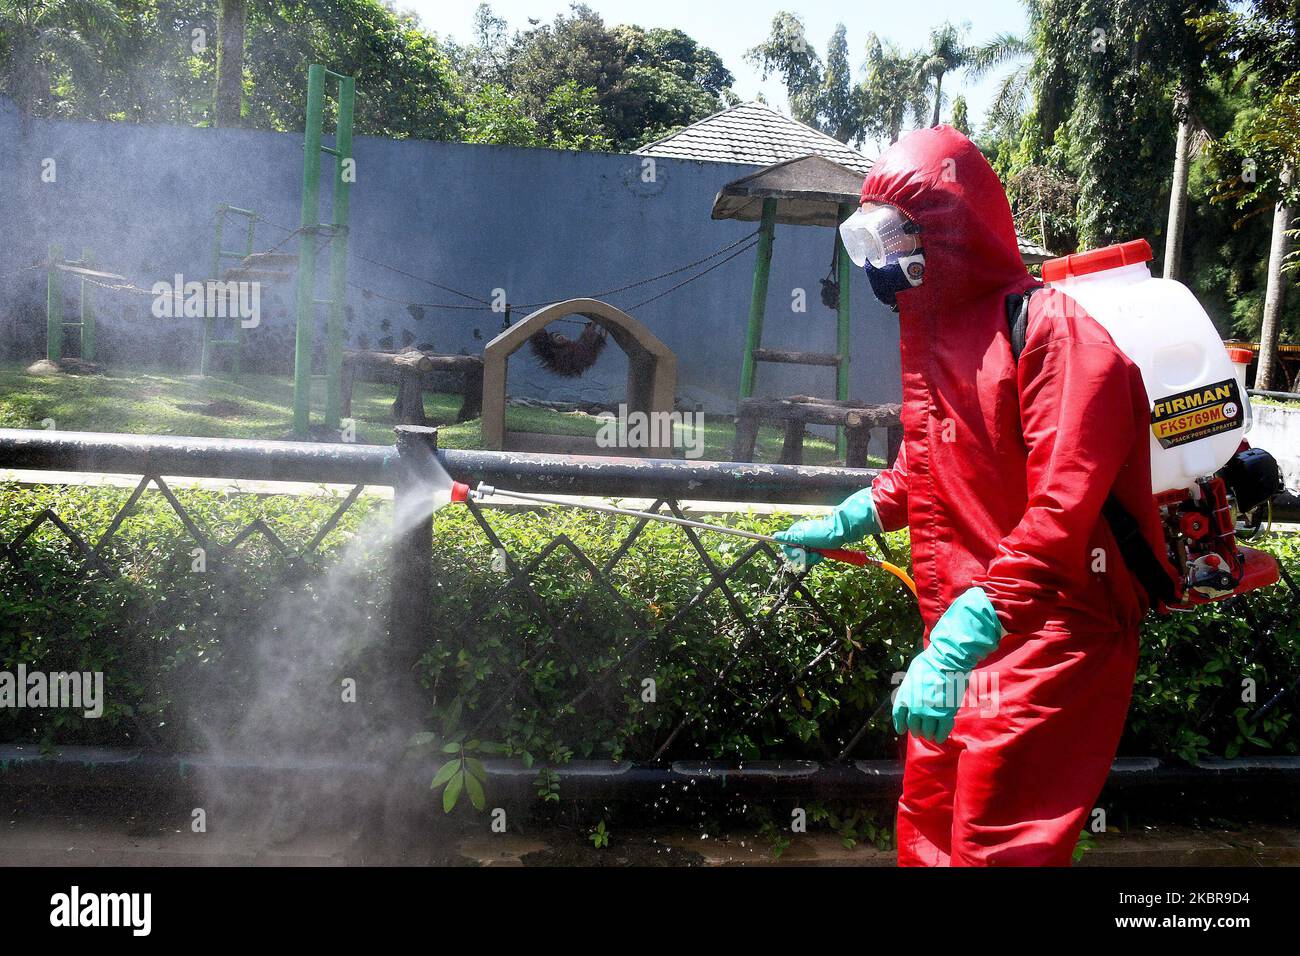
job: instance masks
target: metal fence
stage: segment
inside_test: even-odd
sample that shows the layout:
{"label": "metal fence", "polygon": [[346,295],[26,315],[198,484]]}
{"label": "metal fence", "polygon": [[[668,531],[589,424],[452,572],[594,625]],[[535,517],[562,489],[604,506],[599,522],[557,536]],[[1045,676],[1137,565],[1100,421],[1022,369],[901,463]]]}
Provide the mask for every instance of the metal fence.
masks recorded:
{"label": "metal fence", "polygon": [[[0,468],[40,472],[85,472],[140,476],[134,490],[97,540],[86,540],[52,507],[30,517],[19,534],[1,545],[0,556],[17,557],[32,534],[48,523],[67,536],[86,573],[113,574],[103,557],[125,519],[151,485],[162,495],[194,543],[214,558],[233,553],[254,536],[260,536],[298,573],[310,573],[317,550],[368,485],[394,488],[394,533],[391,539],[389,649],[397,672],[405,676],[439,638],[440,623],[431,614],[434,567],[433,518],[427,512],[427,480],[435,455],[453,478],[541,494],[652,499],[650,510],[681,517],[683,500],[786,505],[835,503],[869,483],[875,472],[854,469],[586,457],[437,449],[437,429],[402,426],[392,447],[12,430],[0,430]],[[465,629],[510,627],[498,618],[504,609],[517,609],[550,639],[503,650],[495,680],[469,718],[471,735],[482,732],[505,710],[523,708],[540,719],[583,720],[622,709],[628,680],[649,657],[662,661],[674,645],[674,634],[693,614],[723,614],[739,640],[717,661],[691,660],[690,702],[672,722],[640,737],[628,758],[653,762],[680,755],[682,732],[703,715],[748,726],[788,700],[815,670],[845,666],[842,645],[815,645],[792,657],[778,642],[773,622],[791,600],[828,627],[840,631],[870,622],[838,620],[799,575],[785,571],[775,550],[763,541],[732,550],[722,561],[693,528],[682,528],[684,550],[698,565],[698,583],[672,606],[648,611],[646,597],[614,579],[645,531],[646,520],[633,521],[595,557],[564,533],[531,540],[527,549],[513,549],[502,539],[497,510],[470,501],[472,519],[503,566],[458,623]],[[305,543],[293,548],[260,516],[219,541],[192,518],[167,481],[173,477],[336,484],[351,488]],[[814,755],[823,762],[848,760],[877,712],[872,712],[849,715],[836,737],[815,737]],[[560,608],[538,589],[538,580],[557,559],[569,563],[577,584]],[[549,656],[568,682],[545,702],[531,698],[528,678]],[[591,624],[619,637],[593,649]],[[755,679],[728,680],[735,668],[745,668]],[[401,693],[429,696],[410,680]],[[763,665],[780,655],[782,668]]]}
{"label": "metal fence", "polygon": [[[632,522],[594,556],[564,532],[530,538],[527,547],[510,547],[501,512],[471,502],[472,523],[505,564],[454,624],[462,634],[498,627],[503,665],[469,716],[478,732],[504,710],[557,721],[594,719],[626,702],[627,676],[644,672],[644,658],[676,653],[692,659],[691,701],[612,763],[601,753],[556,768],[567,790],[605,796],[637,790],[657,794],[671,781],[725,795],[737,788],[805,788],[856,795],[897,791],[898,766],[862,744],[888,697],[888,680],[877,677],[880,693],[841,708],[834,733],[815,734],[797,760],[720,762],[692,750],[688,739],[697,720],[741,727],[795,701],[804,678],[821,669],[855,670],[852,644],[816,644],[793,656],[774,631],[774,617],[790,603],[832,628],[874,626],[851,601],[828,609],[824,588],[814,593],[802,574],[781,573],[774,551],[762,542],[729,550],[724,561],[691,528],[679,531],[700,571],[675,605],[647,614],[648,597],[618,571],[633,555],[647,522]],[[113,574],[111,544],[146,490],[156,488],[198,547],[228,557],[257,535],[299,575],[319,569],[319,550],[368,485],[394,488],[394,528],[388,560],[391,585],[388,637],[394,674],[415,674],[412,664],[447,637],[446,622],[432,621],[430,595],[437,563],[431,518],[421,516],[433,456],[458,480],[544,494],[653,499],[652,510],[681,515],[683,500],[807,506],[834,504],[869,482],[873,473],[854,469],[602,458],[437,449],[436,430],[402,426],[390,447],[10,430],[0,430],[0,468],[47,474],[57,487],[61,471],[137,476],[135,488],[98,537],[89,541],[56,506],[27,517],[11,540],[0,542],[0,565],[17,563],[33,535],[47,525],[66,536],[86,575]],[[168,481],[175,477],[342,485],[349,490],[293,545],[260,516],[218,541],[192,518]],[[105,768],[117,768],[132,785],[157,778],[181,780],[204,756],[69,746],[50,759],[32,747],[0,746],[7,779],[64,784],[112,777]],[[1230,761],[1201,761],[1188,768],[1149,758],[1116,761],[1111,785],[1186,785],[1186,776],[1239,788],[1239,777],[1295,784],[1300,757]],[[674,646],[674,631],[707,605],[727,618],[736,640],[711,661],[696,660],[696,646]],[[535,700],[524,677],[544,653],[573,668],[561,695]],[[568,561],[575,584],[558,604],[538,588],[550,561]],[[516,610],[552,638],[547,648],[513,640],[501,615]],[[529,790],[535,773],[511,761],[486,761],[497,784]],[[581,642],[594,626],[620,631],[617,652],[592,664],[591,648]],[[429,690],[410,682],[405,689],[428,707]],[[786,669],[778,673],[764,664],[779,653]],[[727,680],[736,667],[754,680]],[[231,560],[223,573],[240,574],[241,563]],[[366,771],[382,779],[391,771],[383,767]],[[765,600],[754,601],[756,581]]]}

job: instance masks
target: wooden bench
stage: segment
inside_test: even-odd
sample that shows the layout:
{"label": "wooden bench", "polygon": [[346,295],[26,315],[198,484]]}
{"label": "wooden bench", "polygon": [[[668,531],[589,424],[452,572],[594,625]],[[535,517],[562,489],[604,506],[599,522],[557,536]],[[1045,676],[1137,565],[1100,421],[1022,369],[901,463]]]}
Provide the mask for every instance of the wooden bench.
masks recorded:
{"label": "wooden bench", "polygon": [[845,428],[847,448],[846,465],[850,467],[867,467],[870,433],[873,428],[887,428],[887,462],[892,464],[902,443],[901,406],[897,404],[867,404],[805,396],[795,396],[788,398],[751,398],[740,401],[736,430],[735,461],[752,462],[760,425],[765,422],[781,422],[784,428],[784,442],[780,462],[784,464],[802,464],[804,438],[807,426],[813,424],[840,426]]}
{"label": "wooden bench", "polygon": [[441,373],[460,373],[463,402],[457,416],[458,423],[477,417],[481,414],[483,383],[483,361],[478,356],[446,355],[409,348],[400,352],[382,352],[353,350],[345,351],[342,372],[342,414],[350,417],[355,382],[359,377],[367,381],[395,382],[398,386],[398,394],[392,406],[394,417],[399,424],[426,425],[422,393],[440,386]]}

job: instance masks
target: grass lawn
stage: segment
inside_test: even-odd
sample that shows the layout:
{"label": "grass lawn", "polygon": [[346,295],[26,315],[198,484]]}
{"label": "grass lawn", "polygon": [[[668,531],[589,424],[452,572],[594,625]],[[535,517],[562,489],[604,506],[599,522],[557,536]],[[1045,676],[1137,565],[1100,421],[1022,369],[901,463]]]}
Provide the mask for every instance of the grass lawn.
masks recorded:
{"label": "grass lawn", "polygon": [[[0,427],[198,436],[285,439],[291,431],[292,381],[287,377],[247,374],[235,383],[224,377],[204,377],[159,369],[130,372],[113,369],[99,375],[28,375],[20,365],[0,365]],[[396,394],[396,386],[358,381],[352,405],[358,443],[391,444],[393,423],[390,406]],[[602,423],[595,416],[531,408],[510,408],[507,413],[507,425],[510,430],[595,437]],[[449,448],[481,448],[480,420],[454,423],[462,398],[457,394],[425,393],[425,411],[431,422],[440,425],[439,444]],[[734,423],[730,417],[709,417],[705,424],[705,459],[729,460],[734,442]],[[765,425],[760,431],[756,460],[778,461],[783,440],[780,428]],[[807,464],[832,464],[835,460],[834,444],[811,433],[804,443]],[[313,411],[317,417],[323,407],[323,377],[313,380]]]}

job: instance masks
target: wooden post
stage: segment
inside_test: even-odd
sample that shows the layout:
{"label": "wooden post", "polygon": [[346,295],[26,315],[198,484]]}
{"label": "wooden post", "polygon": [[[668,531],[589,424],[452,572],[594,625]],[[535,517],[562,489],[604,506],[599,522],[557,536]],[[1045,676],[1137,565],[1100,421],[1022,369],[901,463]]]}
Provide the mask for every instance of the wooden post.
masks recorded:
{"label": "wooden post", "polygon": [[47,268],[47,361],[56,364],[60,362],[62,354],[63,320],[63,301],[62,274],[57,266],[62,260],[62,248],[57,245],[51,245],[49,252],[49,262]]}
{"label": "wooden post", "polygon": [[752,397],[753,392],[755,367],[754,351],[761,346],[762,333],[769,282],[777,204],[776,199],[764,199],[748,323],[746,344],[741,373],[741,399]]}
{"label": "wooden post", "polygon": [[[81,347],[81,358],[87,362],[94,362],[96,357],[96,337],[95,318],[93,306],[90,300],[92,286],[86,281],[84,275],[81,280],[80,297]],[[83,265],[88,269],[94,268],[92,251],[88,249],[83,249]]]}

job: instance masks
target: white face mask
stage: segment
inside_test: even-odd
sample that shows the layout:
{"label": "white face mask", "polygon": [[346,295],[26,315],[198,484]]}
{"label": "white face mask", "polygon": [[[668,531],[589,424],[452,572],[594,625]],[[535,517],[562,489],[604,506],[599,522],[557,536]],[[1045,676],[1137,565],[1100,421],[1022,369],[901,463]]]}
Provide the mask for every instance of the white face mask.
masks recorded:
{"label": "white face mask", "polygon": [[845,248],[853,262],[861,268],[868,263],[879,269],[918,250],[920,229],[895,207],[884,205],[873,205],[861,208],[840,225],[840,232]]}

